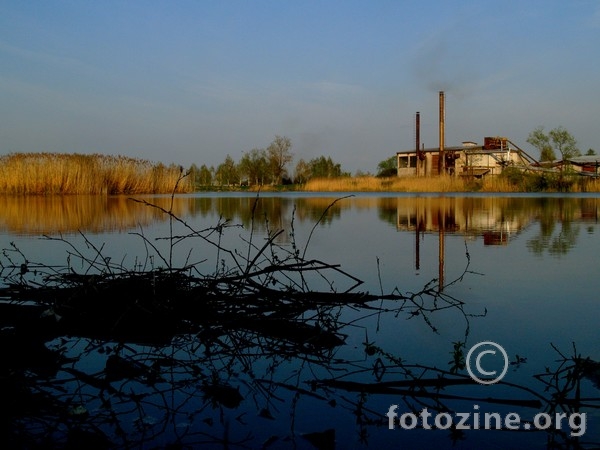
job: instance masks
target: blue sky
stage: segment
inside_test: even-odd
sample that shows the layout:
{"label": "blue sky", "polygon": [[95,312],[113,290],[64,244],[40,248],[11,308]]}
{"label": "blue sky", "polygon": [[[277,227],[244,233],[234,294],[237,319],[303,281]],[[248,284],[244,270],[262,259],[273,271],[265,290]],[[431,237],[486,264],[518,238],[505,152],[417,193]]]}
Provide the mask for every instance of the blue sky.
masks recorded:
{"label": "blue sky", "polygon": [[582,151],[593,148],[600,154],[600,0],[468,1],[309,1],[109,1],[14,1],[0,0],[0,152],[68,152],[120,154],[179,164],[218,165],[229,154],[238,161],[244,151],[267,147],[277,134],[291,138],[295,160],[329,155],[347,171],[376,171],[377,163],[399,150],[414,148],[414,112],[421,111],[422,141],[428,148],[438,146],[438,91],[446,92],[446,145],[458,145],[465,140],[482,142],[484,136],[506,136],[536,157],[538,153],[525,142],[528,135],[536,126],[566,127],[576,138]]}

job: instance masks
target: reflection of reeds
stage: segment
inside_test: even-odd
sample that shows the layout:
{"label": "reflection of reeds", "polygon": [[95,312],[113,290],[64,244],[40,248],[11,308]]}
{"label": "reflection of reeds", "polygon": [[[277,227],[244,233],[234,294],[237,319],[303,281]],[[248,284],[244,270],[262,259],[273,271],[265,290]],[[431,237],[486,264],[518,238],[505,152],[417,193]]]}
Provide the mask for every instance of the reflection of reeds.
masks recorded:
{"label": "reflection of reeds", "polygon": [[[97,232],[123,230],[141,225],[147,225],[158,220],[164,220],[164,216],[158,211],[128,200],[126,196],[114,196],[86,195],[84,196],[0,196],[0,228],[17,234],[47,234],[75,232],[79,230],[86,232]],[[173,206],[173,211],[179,215],[187,215],[191,206],[189,199],[178,199]],[[152,198],[153,203],[169,208],[170,198]]]}
{"label": "reflection of reeds", "polygon": [[[76,154],[41,153],[18,153],[0,156],[0,193],[11,194],[129,194],[152,193],[171,193],[181,173],[180,168],[173,165],[167,166],[140,159],[118,156],[94,154],[90,155]],[[191,183],[185,178],[177,187],[178,192],[190,192]]]}

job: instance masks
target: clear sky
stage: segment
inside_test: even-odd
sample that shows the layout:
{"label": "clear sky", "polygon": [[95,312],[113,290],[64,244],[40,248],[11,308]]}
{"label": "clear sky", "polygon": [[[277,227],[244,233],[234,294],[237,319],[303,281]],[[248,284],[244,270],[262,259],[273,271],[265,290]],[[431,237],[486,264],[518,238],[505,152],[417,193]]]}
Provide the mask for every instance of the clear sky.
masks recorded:
{"label": "clear sky", "polygon": [[458,145],[466,139],[481,143],[484,136],[505,136],[537,157],[537,152],[526,143],[527,135],[537,126],[568,128],[584,152],[593,147],[600,154],[600,0],[424,0],[266,1],[260,0],[96,1],[72,0],[56,1],[0,0],[0,152],[68,152],[121,154],[180,164],[219,165],[228,153],[238,162],[244,151],[267,147],[277,134],[291,138],[295,160],[329,155],[347,171],[376,171],[378,162],[401,150],[414,148],[414,112],[421,111],[422,141],[428,148],[438,146],[438,91],[446,91],[446,146]]}

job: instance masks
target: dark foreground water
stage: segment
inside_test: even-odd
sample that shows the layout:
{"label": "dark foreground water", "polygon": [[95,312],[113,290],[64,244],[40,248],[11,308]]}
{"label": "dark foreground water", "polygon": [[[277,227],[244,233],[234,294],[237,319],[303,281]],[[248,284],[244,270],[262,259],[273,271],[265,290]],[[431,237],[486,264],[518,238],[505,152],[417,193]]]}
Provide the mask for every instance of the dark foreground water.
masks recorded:
{"label": "dark foreground water", "polygon": [[[67,265],[74,274],[90,273],[90,260],[135,270],[189,266],[197,277],[229,276],[244,270],[235,261],[250,261],[252,268],[272,267],[289,259],[326,263],[318,271],[285,273],[277,283],[263,277],[264,285],[305,292],[279,307],[270,290],[260,302],[220,305],[220,311],[195,308],[177,333],[168,334],[160,321],[154,323],[156,339],[80,330],[65,336],[48,335],[43,344],[54,356],[44,365],[38,348],[16,345],[15,326],[3,317],[4,394],[11,397],[13,412],[1,430],[4,443],[63,446],[94,443],[108,447],[152,448],[173,445],[214,448],[594,448],[600,445],[599,416],[600,348],[598,327],[600,275],[599,198],[592,196],[456,196],[358,195],[347,198],[303,194],[195,196],[141,198],[172,212],[185,223],[170,221],[162,210],[119,197],[0,198],[0,243],[5,251],[3,274],[12,273],[24,262],[30,270],[36,261],[57,269]],[[470,378],[466,364],[501,373],[505,365],[499,351],[464,360],[470,348],[482,341],[493,341],[507,351],[507,372],[499,384],[481,385]],[[348,292],[376,295],[369,301],[345,297],[311,296],[313,292]],[[485,416],[500,420],[503,429],[485,430]],[[559,429],[538,414],[563,415]],[[395,415],[392,431],[387,414],[392,404]],[[468,418],[465,429],[455,426],[462,415]],[[202,238],[190,236],[191,230],[205,230]],[[423,424],[423,409],[432,415]],[[50,303],[42,313],[53,315]],[[21,377],[15,389],[15,372]]]}

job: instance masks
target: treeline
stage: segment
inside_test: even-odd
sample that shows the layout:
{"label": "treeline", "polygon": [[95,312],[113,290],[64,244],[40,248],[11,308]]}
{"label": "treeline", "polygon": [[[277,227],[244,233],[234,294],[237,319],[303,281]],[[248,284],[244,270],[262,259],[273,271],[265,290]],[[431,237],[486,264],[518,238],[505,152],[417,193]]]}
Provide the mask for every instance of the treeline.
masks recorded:
{"label": "treeline", "polygon": [[289,171],[293,161],[292,144],[289,138],[277,135],[271,144],[266,148],[255,148],[243,154],[240,160],[236,162],[230,155],[226,155],[225,160],[215,168],[214,166],[209,167],[204,164],[199,167],[193,163],[190,169],[190,177],[196,188],[220,186],[252,186],[294,184],[302,184],[313,178],[330,178],[350,176],[348,172],[343,172],[340,164],[335,162],[329,157],[320,156],[307,161],[303,159],[298,160],[293,171]]}
{"label": "treeline", "polygon": [[186,178],[180,179],[184,169],[179,166],[156,163],[141,159],[117,156],[94,154],[32,153],[16,153],[0,156],[0,194],[120,194],[171,193],[175,188],[177,192],[190,192],[193,188],[191,181]]}

